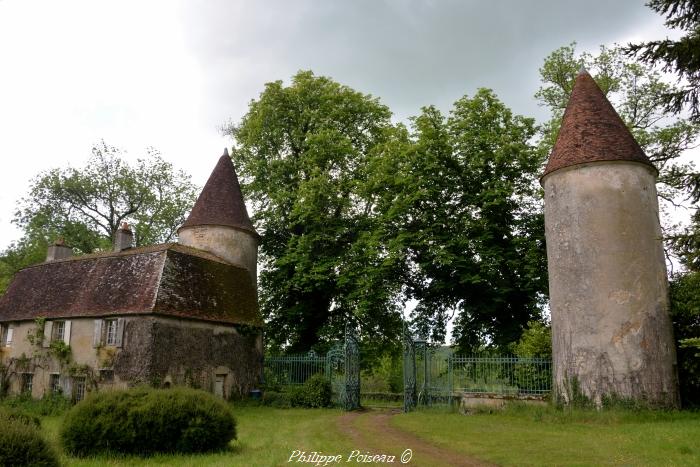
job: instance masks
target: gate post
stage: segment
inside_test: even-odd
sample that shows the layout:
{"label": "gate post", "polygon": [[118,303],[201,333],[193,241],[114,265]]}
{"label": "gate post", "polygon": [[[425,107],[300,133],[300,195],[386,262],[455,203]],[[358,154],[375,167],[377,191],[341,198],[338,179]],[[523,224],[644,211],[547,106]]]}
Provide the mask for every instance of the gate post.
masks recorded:
{"label": "gate post", "polygon": [[360,359],[358,338],[356,334],[356,328],[349,323],[346,323],[344,352],[345,366],[345,388],[343,400],[343,406],[345,410],[354,410],[360,408]]}
{"label": "gate post", "polygon": [[416,405],[416,372],[415,345],[412,337],[404,321],[402,334],[403,340],[403,369],[404,391],[404,412],[410,412]]}

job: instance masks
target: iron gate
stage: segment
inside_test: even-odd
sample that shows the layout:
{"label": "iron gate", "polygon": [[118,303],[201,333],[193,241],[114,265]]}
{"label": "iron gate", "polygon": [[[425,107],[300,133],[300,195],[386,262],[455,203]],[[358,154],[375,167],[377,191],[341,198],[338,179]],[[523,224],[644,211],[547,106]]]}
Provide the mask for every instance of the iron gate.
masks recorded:
{"label": "iron gate", "polygon": [[450,404],[455,398],[464,395],[494,396],[520,398],[539,398],[547,395],[551,391],[552,368],[550,359],[495,355],[480,355],[468,356],[454,355],[450,349],[444,346],[432,345],[425,341],[415,339],[405,325],[403,335],[404,412],[408,412],[419,406],[429,406],[435,404]]}
{"label": "iron gate", "polygon": [[264,363],[266,383],[271,386],[284,387],[302,385],[312,376],[316,374],[323,374],[331,383],[335,403],[347,410],[353,410],[360,407],[360,358],[358,332],[356,326],[346,325],[344,341],[336,343],[325,355],[319,355],[312,351],[303,355],[288,355],[267,357]]}

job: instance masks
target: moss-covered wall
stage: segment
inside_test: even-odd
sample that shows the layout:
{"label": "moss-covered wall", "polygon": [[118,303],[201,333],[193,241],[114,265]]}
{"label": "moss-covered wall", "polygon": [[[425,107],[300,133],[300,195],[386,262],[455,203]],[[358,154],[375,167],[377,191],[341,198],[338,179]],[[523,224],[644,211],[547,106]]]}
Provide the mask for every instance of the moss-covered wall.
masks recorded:
{"label": "moss-covered wall", "polygon": [[187,385],[213,391],[216,375],[225,375],[224,390],[226,398],[247,395],[250,390],[257,387],[262,370],[262,353],[259,344],[259,332],[244,332],[231,325],[223,325],[161,317],[131,319],[126,325],[124,349],[116,356],[114,366],[115,375],[134,384],[145,383],[156,386],[171,385]]}

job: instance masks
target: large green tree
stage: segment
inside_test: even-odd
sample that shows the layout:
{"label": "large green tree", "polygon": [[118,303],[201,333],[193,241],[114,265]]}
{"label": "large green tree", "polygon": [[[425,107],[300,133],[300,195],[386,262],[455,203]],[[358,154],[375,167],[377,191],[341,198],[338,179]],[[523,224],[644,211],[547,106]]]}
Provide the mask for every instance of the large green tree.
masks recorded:
{"label": "large green tree", "polygon": [[408,143],[401,148],[378,156],[384,167],[370,177],[370,189],[379,195],[376,208],[382,215],[381,230],[391,257],[404,261],[403,282],[406,296],[417,301],[412,323],[419,334],[438,342],[444,338],[447,321],[455,316],[454,339],[463,351],[474,350],[486,343],[502,346],[517,339],[529,320],[538,317],[546,289],[546,264],[544,255],[543,220],[537,194],[539,188],[536,182],[543,156],[531,143],[536,131],[534,120],[513,114],[490,90],[481,89],[472,97],[458,99],[447,119],[434,107],[425,107],[420,115],[412,119],[412,130]]}
{"label": "large green tree", "polygon": [[700,124],[700,3],[696,0],[651,0],[647,5],[655,11],[666,18],[665,24],[668,28],[681,30],[686,33],[677,40],[668,39],[651,41],[635,44],[629,44],[626,48],[626,52],[632,56],[638,57],[640,61],[652,65],[661,65],[663,70],[675,74],[681,83],[679,87],[669,89],[660,96],[667,109],[675,113],[679,113],[686,109],[690,111],[690,119]]}
{"label": "large green tree", "polygon": [[347,321],[360,323],[365,338],[378,345],[391,341],[400,327],[399,304],[395,301],[397,284],[383,263],[383,245],[375,243],[372,234],[376,217],[362,190],[371,153],[385,147],[393,132],[389,109],[376,99],[308,71],[302,71],[295,75],[287,87],[280,81],[268,83],[258,99],[251,102],[247,113],[240,122],[229,127],[228,131],[235,141],[232,155],[247,197],[253,204],[254,220],[261,235],[260,305],[267,322],[266,341],[271,348],[296,352],[320,347],[341,335]]}
{"label": "large green tree", "polygon": [[121,150],[101,142],[92,149],[92,154],[84,167],[53,169],[41,173],[32,180],[27,194],[20,202],[14,221],[23,231],[22,238],[8,247],[0,256],[0,290],[4,290],[14,274],[20,269],[44,259],[47,246],[59,237],[78,252],[87,253],[110,248],[114,234],[122,222],[128,222],[134,230],[136,246],[172,241],[178,227],[196,199],[196,190],[187,174],[177,171],[154,150],[149,150],[147,156],[130,165],[123,159]]}

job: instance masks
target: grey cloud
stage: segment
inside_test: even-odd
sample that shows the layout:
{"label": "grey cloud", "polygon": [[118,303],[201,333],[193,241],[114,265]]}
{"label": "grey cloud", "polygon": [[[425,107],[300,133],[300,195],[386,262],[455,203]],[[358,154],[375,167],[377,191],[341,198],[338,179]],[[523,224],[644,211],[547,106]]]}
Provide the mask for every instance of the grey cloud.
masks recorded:
{"label": "grey cloud", "polygon": [[552,0],[528,1],[362,1],[277,1],[243,2],[207,1],[188,5],[183,14],[186,22],[187,44],[205,69],[215,77],[210,81],[208,114],[213,118],[238,117],[232,112],[245,112],[245,102],[256,97],[265,82],[288,78],[299,69],[309,69],[381,98],[400,119],[416,114],[421,106],[434,104],[447,111],[453,101],[482,87],[492,87],[506,103],[520,113],[543,117],[532,96],[538,86],[538,70],[545,56],[554,49],[575,40],[584,48],[592,48],[624,36],[639,26],[655,20],[654,14],[639,1],[607,1],[599,0],[568,2]]}

